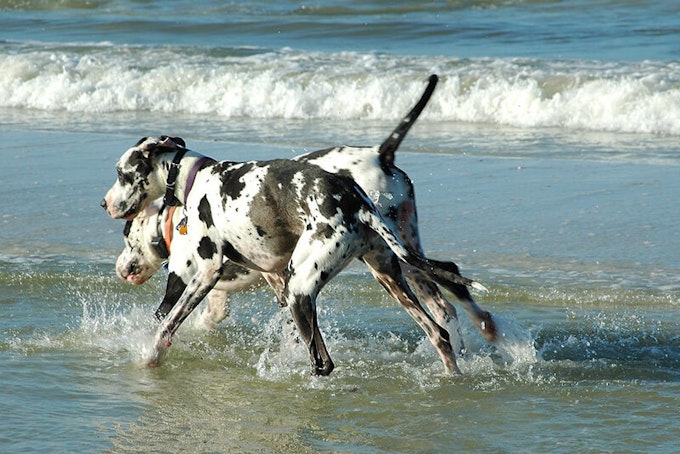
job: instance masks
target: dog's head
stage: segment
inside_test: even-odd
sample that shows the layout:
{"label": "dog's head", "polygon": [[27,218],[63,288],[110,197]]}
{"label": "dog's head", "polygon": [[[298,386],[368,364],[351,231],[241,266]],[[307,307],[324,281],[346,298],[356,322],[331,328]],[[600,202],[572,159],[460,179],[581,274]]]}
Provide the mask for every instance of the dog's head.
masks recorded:
{"label": "dog's head", "polygon": [[101,205],[112,218],[131,220],[151,203],[155,199],[161,195],[165,188],[165,181],[159,177],[158,156],[164,153],[175,151],[185,147],[185,142],[180,138],[161,136],[157,138],[147,137],[141,139],[124,153],[116,164],[117,180],[105,195]]}
{"label": "dog's head", "polygon": [[125,247],[116,260],[116,273],[121,279],[136,285],[142,284],[161,268],[165,258],[158,255],[151,244],[157,232],[158,219],[161,203],[155,202],[132,220],[127,221],[124,230],[124,237]]}

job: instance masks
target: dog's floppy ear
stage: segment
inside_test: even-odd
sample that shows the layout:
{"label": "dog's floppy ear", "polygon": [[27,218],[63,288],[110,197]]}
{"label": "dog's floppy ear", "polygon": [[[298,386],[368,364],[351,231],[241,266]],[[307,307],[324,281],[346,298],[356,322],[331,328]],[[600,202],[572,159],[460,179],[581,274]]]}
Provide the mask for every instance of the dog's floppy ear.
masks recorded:
{"label": "dog's floppy ear", "polygon": [[179,137],[171,137],[170,139],[176,144],[184,148],[186,148],[186,145],[185,140]]}
{"label": "dog's floppy ear", "polygon": [[135,151],[139,152],[146,158],[150,157],[157,154],[161,151],[160,146],[159,139],[152,137],[143,137],[135,144],[134,148],[138,149]]}
{"label": "dog's floppy ear", "polygon": [[175,149],[180,147],[182,148],[186,148],[186,143],[182,138],[178,137],[172,137],[163,135],[159,137],[159,142],[160,140],[159,146]]}
{"label": "dog's floppy ear", "polygon": [[171,137],[164,135],[157,138],[153,137],[144,137],[138,141],[135,147],[146,156],[149,157],[157,155],[164,152],[172,151],[178,149],[185,149],[186,147],[185,141],[181,138],[177,137]]}

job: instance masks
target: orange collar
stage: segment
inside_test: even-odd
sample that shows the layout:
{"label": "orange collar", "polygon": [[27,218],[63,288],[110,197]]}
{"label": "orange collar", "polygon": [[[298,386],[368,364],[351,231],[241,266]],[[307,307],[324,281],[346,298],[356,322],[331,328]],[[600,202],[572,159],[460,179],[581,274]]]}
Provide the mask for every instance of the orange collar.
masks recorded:
{"label": "orange collar", "polygon": [[173,236],[173,219],[174,213],[177,207],[175,206],[170,206],[167,213],[167,217],[164,226],[164,230],[163,235],[167,250],[168,254],[170,254],[171,244]]}

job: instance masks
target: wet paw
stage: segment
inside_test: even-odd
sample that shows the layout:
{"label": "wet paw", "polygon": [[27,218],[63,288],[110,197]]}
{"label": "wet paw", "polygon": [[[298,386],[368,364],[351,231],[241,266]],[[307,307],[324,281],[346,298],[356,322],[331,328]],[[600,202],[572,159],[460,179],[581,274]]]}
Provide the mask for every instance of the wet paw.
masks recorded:
{"label": "wet paw", "polygon": [[334,363],[331,361],[317,365],[313,366],[312,374],[316,376],[327,376],[331,374],[331,373],[334,369]]}

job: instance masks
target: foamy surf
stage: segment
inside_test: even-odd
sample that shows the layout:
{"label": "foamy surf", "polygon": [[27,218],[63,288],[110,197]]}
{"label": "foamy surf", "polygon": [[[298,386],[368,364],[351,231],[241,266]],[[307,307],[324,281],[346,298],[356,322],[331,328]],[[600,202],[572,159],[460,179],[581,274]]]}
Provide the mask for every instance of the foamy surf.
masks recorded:
{"label": "foamy surf", "polygon": [[439,73],[442,81],[423,116],[431,121],[497,124],[521,128],[546,128],[679,135],[680,131],[680,65],[676,62],[612,62],[498,58],[462,59],[440,56],[399,56],[384,54],[348,52],[326,53],[285,49],[274,51],[259,49],[199,49],[184,47],[151,47],[117,46],[111,44],[34,46],[5,43],[0,45],[0,107],[39,110],[95,113],[147,111],[151,112],[216,115],[225,118],[362,120],[395,120],[408,110],[421,91],[429,73]]}

